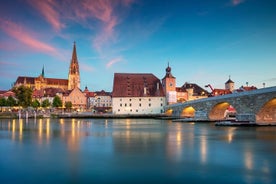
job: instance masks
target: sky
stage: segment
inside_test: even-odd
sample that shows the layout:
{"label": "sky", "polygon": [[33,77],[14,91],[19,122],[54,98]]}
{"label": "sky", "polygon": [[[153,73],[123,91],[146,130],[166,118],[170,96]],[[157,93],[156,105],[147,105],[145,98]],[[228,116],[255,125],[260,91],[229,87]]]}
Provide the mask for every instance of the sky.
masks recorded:
{"label": "sky", "polygon": [[0,11],[0,90],[8,90],[16,80],[18,76],[27,76],[36,77],[40,75],[44,65],[45,77],[67,79],[74,41],[76,42],[77,54],[80,67],[81,89],[87,86],[90,91],[112,91],[114,73],[152,73],[161,79],[165,76],[165,70],[169,63],[176,80],[177,86],[181,87],[185,82],[195,83],[204,88],[205,84],[210,84],[215,88],[224,88],[225,83],[230,77],[235,83],[235,88],[248,85],[260,88],[276,86],[276,0],[270,0],[8,0],[1,2]]}

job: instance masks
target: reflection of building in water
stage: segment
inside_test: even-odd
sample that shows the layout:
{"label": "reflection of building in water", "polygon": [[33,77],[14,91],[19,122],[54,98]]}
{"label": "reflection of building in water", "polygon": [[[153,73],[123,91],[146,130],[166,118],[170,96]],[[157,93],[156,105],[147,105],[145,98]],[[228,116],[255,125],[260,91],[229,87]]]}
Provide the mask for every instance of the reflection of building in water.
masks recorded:
{"label": "reflection of building in water", "polygon": [[113,140],[114,152],[119,153],[123,153],[127,154],[129,153],[138,154],[150,152],[160,152],[163,146],[164,139],[166,139],[165,135],[160,132],[161,131],[153,132],[151,130],[147,131],[146,127],[142,126],[143,128],[139,130],[137,127],[138,125],[139,127],[139,123],[132,122],[131,120],[127,120],[124,124],[125,126],[119,131],[114,131],[112,135],[113,135]]}

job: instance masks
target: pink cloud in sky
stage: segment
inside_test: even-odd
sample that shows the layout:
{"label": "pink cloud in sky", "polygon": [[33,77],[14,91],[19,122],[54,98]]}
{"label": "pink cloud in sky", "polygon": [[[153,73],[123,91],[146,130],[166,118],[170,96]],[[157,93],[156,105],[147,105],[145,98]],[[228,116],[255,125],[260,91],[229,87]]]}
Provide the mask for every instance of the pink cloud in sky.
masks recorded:
{"label": "pink cloud in sky", "polygon": [[55,6],[58,10],[58,7],[56,7],[56,1],[50,0],[42,0],[44,1],[38,0],[31,0],[29,1],[32,6],[37,9],[52,26],[55,30],[56,31],[60,31],[64,26],[60,19],[60,14],[55,8]]}
{"label": "pink cloud in sky", "polygon": [[57,55],[58,54],[57,50],[53,47],[36,39],[31,36],[32,34],[33,33],[29,32],[21,26],[20,25],[8,20],[5,20],[0,18],[0,27],[6,34],[24,44],[27,45],[27,46],[44,53]]}
{"label": "pink cloud in sky", "polygon": [[109,61],[106,65],[107,68],[109,68],[116,63],[123,61],[124,60],[120,57],[116,58],[115,58]]}
{"label": "pink cloud in sky", "polygon": [[232,5],[235,6],[236,6],[244,2],[246,0],[232,0]]}

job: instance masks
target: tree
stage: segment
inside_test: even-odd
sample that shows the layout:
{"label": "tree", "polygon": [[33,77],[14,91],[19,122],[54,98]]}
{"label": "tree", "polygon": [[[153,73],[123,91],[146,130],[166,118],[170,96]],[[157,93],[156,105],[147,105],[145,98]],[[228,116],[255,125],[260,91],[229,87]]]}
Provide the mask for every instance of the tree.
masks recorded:
{"label": "tree", "polygon": [[14,92],[16,97],[18,100],[18,105],[24,107],[24,108],[30,106],[32,101],[32,92],[33,92],[31,88],[23,86],[24,85],[22,85],[18,87],[13,89],[12,91]]}
{"label": "tree", "polygon": [[48,107],[51,105],[51,104],[49,100],[50,99],[46,99],[42,101],[42,107],[45,107],[43,108]]}
{"label": "tree", "polygon": [[52,106],[55,107],[62,107],[62,101],[59,96],[56,95],[53,100],[53,102]]}
{"label": "tree", "polygon": [[5,98],[3,97],[1,97],[0,100],[0,104],[1,108],[2,106],[6,106],[7,102]]}
{"label": "tree", "polygon": [[70,101],[66,102],[65,103],[65,108],[68,110],[72,108],[72,102]]}
{"label": "tree", "polygon": [[16,100],[11,96],[10,95],[6,101],[6,105],[12,107],[16,105]]}
{"label": "tree", "polygon": [[36,108],[40,107],[40,102],[36,99],[32,102],[31,106],[36,109]]}

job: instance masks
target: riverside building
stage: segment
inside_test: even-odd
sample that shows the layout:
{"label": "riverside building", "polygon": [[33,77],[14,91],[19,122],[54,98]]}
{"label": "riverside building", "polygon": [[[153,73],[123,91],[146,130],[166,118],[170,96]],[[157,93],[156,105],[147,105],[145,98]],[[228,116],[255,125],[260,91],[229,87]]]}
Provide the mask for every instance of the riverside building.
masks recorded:
{"label": "riverside building", "polygon": [[113,114],[158,114],[164,112],[163,108],[166,102],[165,95],[160,81],[157,77],[152,74],[148,73],[115,73],[114,76],[113,88],[112,97],[112,110]]}

